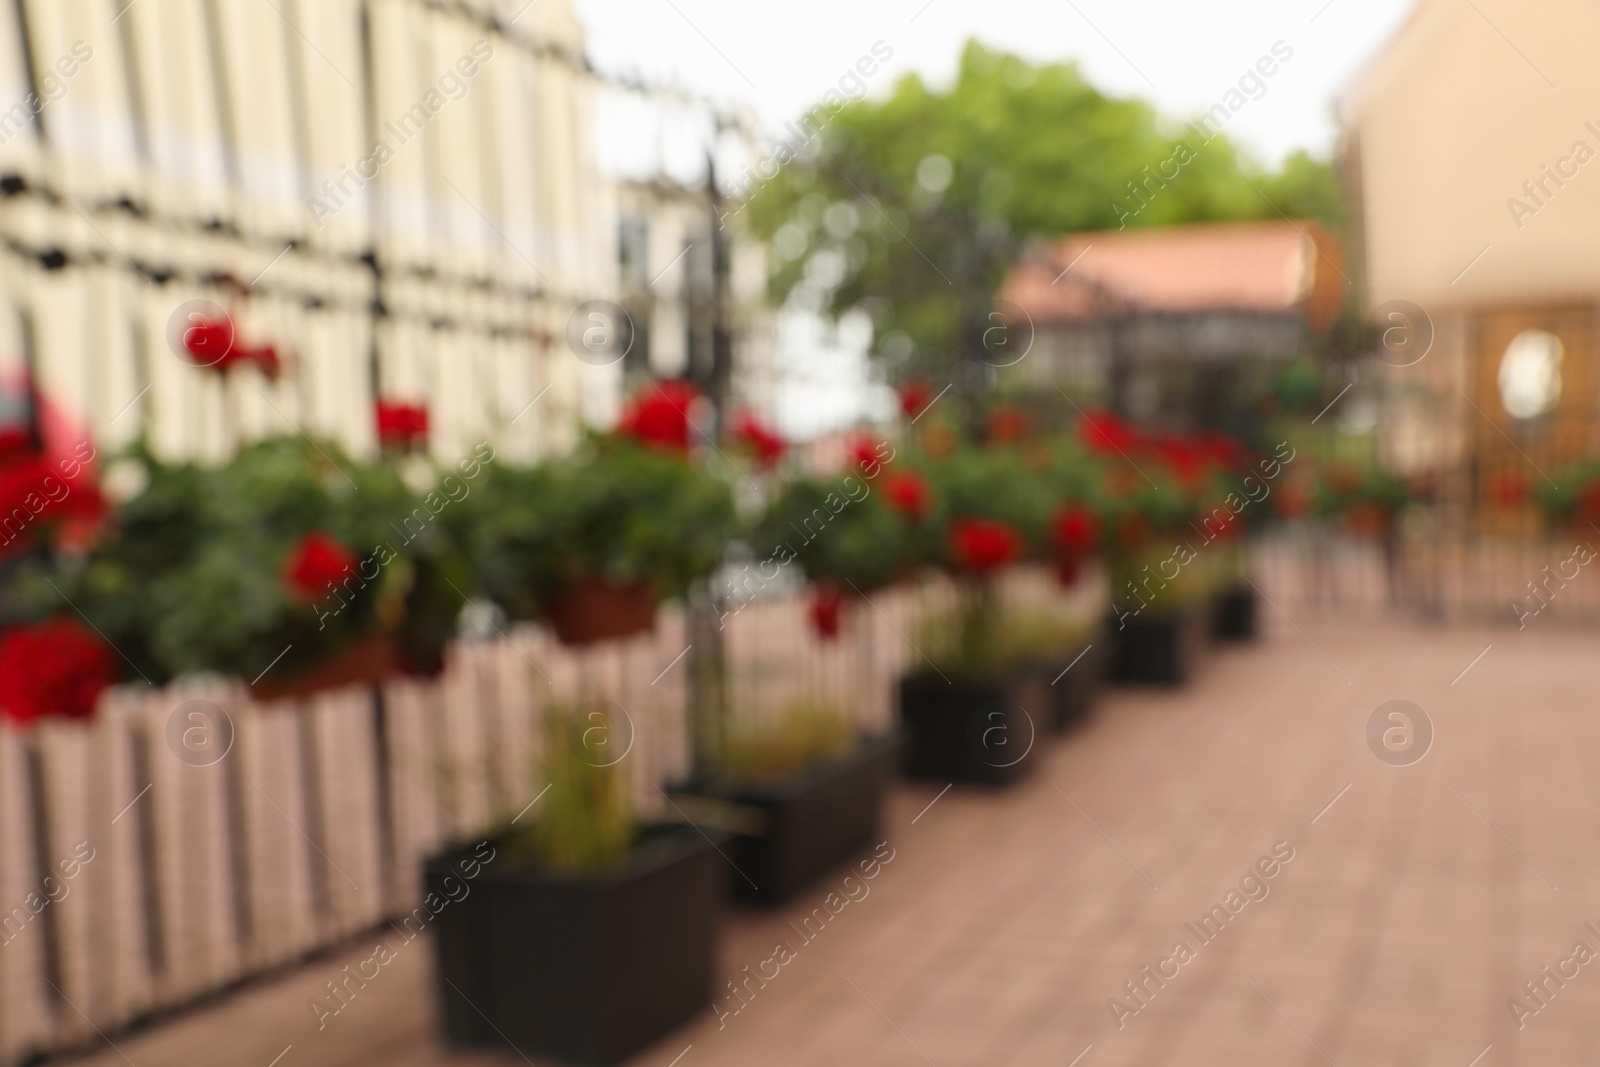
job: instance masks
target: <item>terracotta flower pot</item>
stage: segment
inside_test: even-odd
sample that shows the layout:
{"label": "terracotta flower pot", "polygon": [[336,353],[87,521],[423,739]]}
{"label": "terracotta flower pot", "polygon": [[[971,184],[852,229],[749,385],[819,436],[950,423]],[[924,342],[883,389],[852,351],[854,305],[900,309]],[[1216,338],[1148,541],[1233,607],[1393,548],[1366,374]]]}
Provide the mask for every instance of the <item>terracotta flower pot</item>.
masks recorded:
{"label": "terracotta flower pot", "polygon": [[603,640],[621,638],[649,631],[654,625],[657,597],[651,583],[641,582],[618,587],[593,577],[570,581],[562,591],[545,606],[545,616],[560,641],[568,645],[581,645]]}
{"label": "terracotta flower pot", "polygon": [[[295,672],[283,671],[282,663],[253,685],[253,694],[258,700],[269,701],[307,697],[322,691],[358,684],[376,684],[393,673],[397,665],[397,654],[392,640],[387,635],[375,634],[359,639],[334,658],[305,670]],[[280,670],[284,672],[281,677],[273,678]]]}

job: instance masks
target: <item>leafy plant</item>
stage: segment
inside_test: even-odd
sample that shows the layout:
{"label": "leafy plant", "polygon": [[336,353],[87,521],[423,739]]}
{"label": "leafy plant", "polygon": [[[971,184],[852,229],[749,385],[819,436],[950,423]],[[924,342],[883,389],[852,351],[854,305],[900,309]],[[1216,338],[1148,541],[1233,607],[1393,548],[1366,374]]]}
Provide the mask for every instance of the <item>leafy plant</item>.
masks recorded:
{"label": "leafy plant", "polygon": [[647,582],[659,596],[680,595],[692,580],[710,573],[737,526],[731,491],[723,481],[674,454],[617,435],[592,439],[574,455],[531,468],[496,467],[473,499],[469,533],[486,592],[516,618],[533,618],[572,582],[592,578],[618,587]]}
{"label": "leafy plant", "polygon": [[159,683],[183,673],[213,671],[255,680],[271,667],[275,680],[292,679],[336,659],[364,640],[381,637],[397,645],[402,664],[420,671],[436,670],[460,605],[460,594],[442,595],[451,583],[469,582],[466,561],[443,524],[432,521],[452,497],[411,493],[391,467],[355,463],[332,443],[285,437],[255,443],[222,468],[163,462],[140,448],[121,461],[139,466],[144,488],[121,506],[98,542],[84,555],[57,553],[28,568],[18,579],[19,598],[30,616],[48,615],[64,595],[84,612],[118,649],[131,674]]}

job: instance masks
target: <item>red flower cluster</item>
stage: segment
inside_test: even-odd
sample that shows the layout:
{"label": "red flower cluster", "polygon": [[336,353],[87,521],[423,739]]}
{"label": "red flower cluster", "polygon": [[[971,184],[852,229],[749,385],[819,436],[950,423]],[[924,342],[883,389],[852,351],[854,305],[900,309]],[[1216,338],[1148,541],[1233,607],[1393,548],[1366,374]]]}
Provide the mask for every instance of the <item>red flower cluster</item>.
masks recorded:
{"label": "red flower cluster", "polygon": [[884,483],[884,490],[889,506],[905,515],[915,522],[921,522],[927,517],[932,505],[932,493],[926,481],[918,474],[911,472],[898,472],[889,476]]}
{"label": "red flower cluster", "polygon": [[857,437],[848,445],[849,467],[853,470],[860,470],[869,478],[875,478],[882,470],[883,464],[879,456],[879,450],[884,442],[876,442],[866,437]]}
{"label": "red flower cluster", "polygon": [[734,416],[732,427],[732,434],[736,440],[750,449],[762,469],[770,469],[782,458],[788,446],[784,438],[749,411],[741,411]]}
{"label": "red flower cluster", "polygon": [[64,457],[54,463],[34,449],[30,436],[20,431],[8,431],[0,436],[0,522],[7,523],[0,531],[0,558],[31,543],[37,528],[33,524],[65,523],[69,528],[62,542],[86,537],[105,515],[106,501],[85,464],[76,457]]}
{"label": "red flower cluster", "polygon": [[914,419],[922,414],[933,400],[934,394],[930,385],[919,379],[909,379],[896,387],[902,414],[906,419]]}
{"label": "red flower cluster", "polygon": [[809,621],[815,633],[824,640],[835,640],[839,636],[841,625],[841,611],[843,604],[843,595],[839,590],[831,586],[820,586],[816,590],[809,608]]}
{"label": "red flower cluster", "polygon": [[1223,434],[1211,431],[1193,435],[1154,432],[1148,433],[1104,410],[1085,412],[1079,426],[1080,441],[1092,451],[1107,456],[1119,456],[1132,460],[1138,457],[1155,457],[1184,487],[1192,489],[1198,486],[1213,472],[1231,470],[1242,471],[1249,466],[1250,454],[1239,442]]}
{"label": "red flower cluster", "polygon": [[987,576],[1020,558],[1024,545],[1020,532],[1007,523],[979,518],[963,517],[952,521],[949,529],[950,555],[957,568],[974,575]]}
{"label": "red flower cluster", "polygon": [[1082,559],[1092,551],[1100,540],[1101,524],[1097,515],[1087,506],[1075,502],[1061,505],[1052,517],[1050,525],[1051,539],[1056,549],[1056,569],[1058,579],[1063,586],[1072,586],[1076,581]]}
{"label": "red flower cluster", "polygon": [[239,343],[237,332],[231,320],[208,320],[199,321],[184,332],[182,342],[197,366],[213,369],[224,373],[239,366],[256,364],[268,378],[276,378],[282,370],[282,363],[275,347],[271,345],[247,346]]}
{"label": "red flower cluster", "polygon": [[656,382],[635,398],[625,410],[618,425],[618,431],[650,447],[686,454],[690,446],[692,426],[689,415],[690,409],[700,395],[693,385],[683,381]]}
{"label": "red flower cluster", "polygon": [[1143,437],[1137,427],[1120,419],[1110,411],[1094,410],[1084,413],[1079,425],[1080,440],[1090,450],[1099,454],[1125,454],[1143,447]]}
{"label": "red flower cluster", "polygon": [[0,715],[24,726],[50,714],[82,719],[92,716],[99,693],[114,681],[115,662],[111,650],[93,632],[71,619],[55,618],[33,626],[13,626],[0,635]]}
{"label": "red flower cluster", "polygon": [[425,442],[429,432],[429,416],[426,406],[379,399],[375,406],[376,429],[380,443],[385,447],[404,448]]}
{"label": "red flower cluster", "polygon": [[1051,536],[1056,547],[1061,554],[1070,558],[1082,557],[1092,551],[1100,537],[1100,522],[1098,516],[1084,504],[1063,504],[1051,519]]}
{"label": "red flower cluster", "polygon": [[291,591],[299,598],[306,601],[315,601],[326,595],[328,586],[339,581],[356,568],[358,562],[355,556],[339,542],[326,532],[313,530],[302,538],[288,558],[284,570],[284,580]]}

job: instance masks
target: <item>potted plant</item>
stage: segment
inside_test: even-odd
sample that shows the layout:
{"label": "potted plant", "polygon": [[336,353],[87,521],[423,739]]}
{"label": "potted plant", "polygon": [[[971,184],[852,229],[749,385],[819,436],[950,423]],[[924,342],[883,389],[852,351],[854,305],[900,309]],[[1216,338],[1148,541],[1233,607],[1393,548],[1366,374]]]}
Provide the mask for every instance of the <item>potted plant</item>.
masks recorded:
{"label": "potted plant", "polygon": [[544,618],[563,642],[575,645],[628,636],[651,628],[660,599],[683,594],[690,582],[711,572],[736,525],[733,500],[727,484],[691,461],[689,410],[696,397],[690,387],[661,382],[632,403],[616,432],[591,437],[573,454],[533,468],[497,467],[469,513],[472,537],[486,592],[516,618]]}
{"label": "potted plant", "polygon": [[1085,444],[1106,457],[1104,498],[1112,604],[1107,628],[1113,643],[1108,677],[1115,681],[1179,685],[1191,676],[1207,634],[1212,557],[1201,558],[1206,546],[1193,522],[1199,513],[1198,492],[1207,470],[1203,454],[1181,438],[1148,434],[1106,412],[1091,412],[1084,417],[1079,429]]}
{"label": "potted plant", "polygon": [[1005,784],[1025,771],[1036,737],[1051,717],[1048,698],[1033,675],[1021,668],[1004,641],[1003,608],[996,585],[1005,569],[1042,550],[1046,504],[1036,471],[1030,470],[1014,449],[954,448],[927,465],[939,507],[940,550],[936,560],[955,583],[956,606],[953,612],[931,614],[924,624],[919,645],[924,657],[900,683],[898,691],[900,723],[906,739],[905,769],[913,777]]}
{"label": "potted plant", "polygon": [[795,700],[772,718],[741,717],[727,724],[719,750],[694,778],[677,789],[675,798],[702,825],[714,825],[733,833],[729,885],[740,898],[762,903],[783,902],[876,840],[885,786],[895,764],[897,745],[893,739],[861,735],[848,708],[817,698]]}
{"label": "potted plant", "polygon": [[723,861],[708,838],[689,825],[636,823],[630,810],[622,767],[602,757],[595,732],[611,729],[603,713],[546,708],[541,779],[549,783],[525,822],[513,818],[480,845],[451,850],[426,864],[427,901],[436,902],[439,992],[447,1038],[455,1045],[502,1048],[580,1065],[618,1064],[703,1011],[712,1001],[715,920],[724,882]]}

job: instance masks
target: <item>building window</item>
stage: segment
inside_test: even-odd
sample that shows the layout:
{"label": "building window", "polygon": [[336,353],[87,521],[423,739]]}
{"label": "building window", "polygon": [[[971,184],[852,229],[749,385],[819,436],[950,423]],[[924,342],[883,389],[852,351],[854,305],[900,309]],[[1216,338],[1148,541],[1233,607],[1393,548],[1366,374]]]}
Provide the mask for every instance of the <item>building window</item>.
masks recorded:
{"label": "building window", "polygon": [[1503,354],[1498,373],[1498,386],[1504,408],[1513,417],[1524,420],[1531,420],[1547,413],[1555,407],[1561,391],[1561,367],[1564,351],[1562,343],[1556,335],[1542,330],[1525,330],[1514,337]]}

